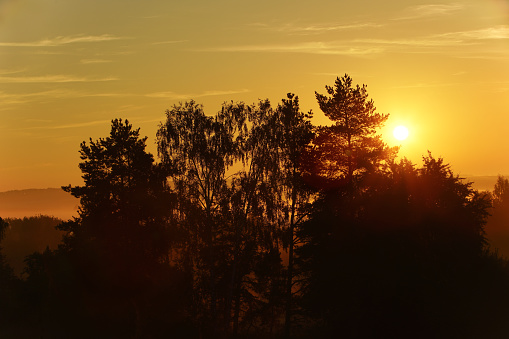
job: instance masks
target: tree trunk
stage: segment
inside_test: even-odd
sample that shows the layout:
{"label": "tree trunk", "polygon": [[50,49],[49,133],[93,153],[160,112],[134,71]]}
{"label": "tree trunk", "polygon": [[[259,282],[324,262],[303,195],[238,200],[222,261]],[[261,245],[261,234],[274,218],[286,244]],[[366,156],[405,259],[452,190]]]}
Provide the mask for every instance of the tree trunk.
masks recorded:
{"label": "tree trunk", "polygon": [[[296,203],[297,191],[295,187],[293,187],[292,192],[292,196],[291,215],[289,229],[289,236],[290,240],[289,247],[289,255],[287,275],[286,296],[286,306],[285,321],[284,334],[285,338],[290,338],[291,331],[291,319],[292,297],[293,275],[294,236],[294,224]],[[295,175],[295,168],[294,173]]]}

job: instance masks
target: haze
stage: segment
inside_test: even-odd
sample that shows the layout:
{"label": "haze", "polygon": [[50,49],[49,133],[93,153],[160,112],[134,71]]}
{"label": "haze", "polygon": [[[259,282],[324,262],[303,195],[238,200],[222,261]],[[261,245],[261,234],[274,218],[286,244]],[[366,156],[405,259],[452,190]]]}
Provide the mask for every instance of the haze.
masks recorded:
{"label": "haze", "polygon": [[112,118],[127,118],[148,137],[149,151],[155,154],[155,133],[166,109],[179,102],[193,99],[204,104],[206,112],[214,115],[224,101],[243,101],[249,104],[268,97],[275,105],[290,91],[300,96],[302,109],[315,111],[315,124],[328,124],[316,103],[314,92],[325,93],[324,86],[333,84],[336,77],[348,73],[356,83],[368,85],[368,92],[380,112],[391,114],[383,133],[387,143],[396,144],[391,131],[396,125],[406,125],[413,135],[403,142],[400,154],[416,162],[429,150],[452,165],[453,170],[463,175],[493,175],[509,173],[509,142],[504,140],[509,133],[509,2],[505,0],[449,1],[357,1],[353,2],[319,1],[297,3],[265,1],[97,1],[3,0],[0,5],[0,191],[81,184],[78,149],[81,141],[107,136]]}

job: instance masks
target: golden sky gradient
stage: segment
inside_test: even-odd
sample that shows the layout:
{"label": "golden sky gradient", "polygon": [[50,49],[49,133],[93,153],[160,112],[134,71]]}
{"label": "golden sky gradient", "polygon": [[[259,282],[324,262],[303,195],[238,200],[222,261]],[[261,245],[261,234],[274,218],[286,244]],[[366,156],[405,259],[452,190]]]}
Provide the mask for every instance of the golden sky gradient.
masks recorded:
{"label": "golden sky gradient", "polygon": [[[127,118],[148,137],[149,150],[155,154],[155,135],[159,122],[165,120],[164,111],[180,101],[196,99],[210,115],[218,111],[222,102],[231,100],[249,103],[268,98],[276,105],[289,91],[300,96],[302,109],[315,111],[315,124],[328,124],[316,103],[314,91],[325,93],[324,86],[333,84],[336,77],[349,73],[355,83],[366,84],[379,112],[391,114],[383,134],[389,144],[402,144],[401,154],[416,162],[430,150],[434,156],[442,156],[460,175],[486,175],[509,174],[509,0],[430,1],[426,0],[350,1],[216,1],[194,0],[181,1],[131,0],[0,0],[0,190],[55,187],[81,183],[78,166],[80,141],[108,136],[111,118]],[[411,132],[409,138],[401,142],[394,140],[391,128],[405,124]]]}

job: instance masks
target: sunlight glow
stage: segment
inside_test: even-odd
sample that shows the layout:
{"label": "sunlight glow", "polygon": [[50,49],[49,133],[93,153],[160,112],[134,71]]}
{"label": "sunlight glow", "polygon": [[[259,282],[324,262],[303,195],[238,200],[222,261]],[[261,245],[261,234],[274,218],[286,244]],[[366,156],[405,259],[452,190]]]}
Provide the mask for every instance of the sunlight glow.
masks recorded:
{"label": "sunlight glow", "polygon": [[409,133],[408,129],[404,126],[398,126],[394,128],[393,133],[394,137],[399,140],[404,140],[408,137]]}

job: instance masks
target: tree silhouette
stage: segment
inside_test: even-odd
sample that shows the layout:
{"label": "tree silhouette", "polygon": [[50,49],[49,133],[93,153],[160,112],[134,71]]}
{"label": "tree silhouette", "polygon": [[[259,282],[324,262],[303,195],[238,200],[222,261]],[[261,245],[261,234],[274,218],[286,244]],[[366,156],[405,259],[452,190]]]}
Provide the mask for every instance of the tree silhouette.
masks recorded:
{"label": "tree silhouette", "polygon": [[[388,148],[377,132],[389,115],[377,113],[372,100],[368,100],[366,85],[355,87],[347,74],[326,88],[327,95],[315,93],[320,108],[334,125],[317,127],[311,124],[312,113],[301,113],[298,97],[290,93],[274,109],[268,99],[251,105],[226,101],[216,115],[206,115],[202,106],[192,101],[173,106],[156,133],[160,164],[146,150],[146,139],[127,120],[113,119],[109,136],[80,144],[81,168],[84,185],[62,187],[80,200],[79,216],[56,226],[65,234],[58,248],[31,253],[25,260],[25,281],[15,279],[0,250],[0,336],[9,337],[11,332],[32,337],[80,338],[99,337],[165,338],[169,337],[204,338],[306,337],[385,338],[475,337],[504,338],[509,332],[509,263],[490,250],[484,232],[489,210],[494,218],[507,208],[509,182],[500,176],[492,194],[476,191],[453,172],[448,164],[428,153],[420,167],[405,159],[395,162],[396,148]],[[8,224],[0,218],[0,241]],[[18,317],[29,330],[23,332]]]}
{"label": "tree silhouette", "polygon": [[317,134],[313,142],[313,146],[307,154],[307,164],[306,169],[308,177],[321,187],[329,187],[343,183],[350,183],[358,176],[366,172],[378,169],[381,162],[393,158],[397,149],[387,147],[380,135],[376,135],[376,129],[381,127],[388,118],[387,114],[377,113],[372,99],[368,101],[367,86],[353,86],[351,77],[346,74],[341,78],[337,78],[333,87],[326,86],[327,96],[315,92],[317,100],[321,110],[334,124],[330,126],[324,126],[317,129]]}
{"label": "tree silhouette", "polygon": [[[228,327],[232,316],[232,333],[235,337],[239,333],[240,318],[255,320],[257,312],[261,309],[268,309],[272,312],[276,306],[274,300],[274,291],[278,285],[277,276],[281,269],[277,245],[279,237],[278,230],[275,224],[277,204],[275,173],[277,172],[277,146],[274,142],[276,133],[273,125],[275,113],[268,100],[261,100],[258,105],[244,106],[243,113],[245,120],[242,137],[238,138],[241,151],[241,156],[236,165],[238,171],[232,174],[229,189],[231,193],[229,208],[230,212],[231,246],[233,250],[231,257],[229,285],[229,292],[226,299],[225,322]],[[232,104],[223,105],[222,114],[232,110]],[[262,261],[270,270],[264,270],[261,266]],[[233,306],[233,313],[229,308]]]}
{"label": "tree silhouette", "polygon": [[278,188],[282,203],[281,210],[284,215],[283,221],[287,226],[287,235],[284,239],[284,244],[288,246],[288,261],[286,282],[285,336],[290,337],[292,308],[292,292],[294,285],[294,260],[295,228],[305,220],[312,193],[303,180],[300,169],[303,152],[313,138],[313,127],[310,121],[313,112],[305,113],[300,112],[298,97],[288,92],[287,99],[283,99],[282,103],[278,105],[275,116],[276,120],[275,125],[271,128],[277,131],[276,144],[278,151],[278,167],[280,175]]}
{"label": "tree silhouette", "polygon": [[[20,281],[14,275],[13,270],[7,262],[1,246],[0,247],[0,336],[8,336],[9,330],[14,324],[18,325],[24,317],[23,316],[23,310],[21,306],[22,295],[20,287]],[[0,246],[4,237],[9,224],[0,217]]]}
{"label": "tree silhouette", "polygon": [[[212,334],[218,330],[218,285],[221,279],[219,268],[224,262],[220,256],[227,241],[228,225],[223,218],[223,214],[227,207],[230,193],[227,186],[226,175],[227,170],[240,155],[239,143],[245,131],[244,122],[246,118],[243,105],[225,107],[216,117],[209,117],[205,115],[201,106],[192,101],[175,107],[166,112],[166,122],[161,125],[157,133],[158,150],[172,187],[179,197],[178,210],[181,231],[185,234],[181,265],[192,275],[194,290],[197,292],[192,310],[196,318],[209,317]],[[207,300],[204,306],[201,300]]]}
{"label": "tree silhouette", "polygon": [[74,259],[82,278],[87,284],[90,294],[102,295],[104,299],[112,298],[129,306],[134,314],[135,322],[135,337],[141,337],[144,313],[142,305],[150,290],[157,289],[168,269],[169,238],[168,219],[171,196],[165,186],[165,177],[155,164],[152,155],[145,151],[146,138],[140,138],[138,129],[134,130],[128,120],[114,119],[112,123],[110,136],[96,141],[82,142],[80,151],[82,162],[79,166],[83,174],[84,186],[62,187],[80,200],[79,217],[60,226],[67,234],[64,240],[64,247]]}
{"label": "tree silhouette", "polygon": [[[501,333],[508,328],[502,320],[509,310],[504,304],[508,296],[506,267],[487,253],[483,232],[490,203],[487,196],[472,189],[469,183],[463,183],[442,160],[429,155],[423,159],[423,167],[417,169],[407,160],[391,164],[387,172],[375,174],[366,179],[369,183],[359,190],[345,194],[325,194],[315,203],[313,216],[298,232],[306,243],[298,251],[302,267],[307,271],[307,283],[302,301],[304,307],[317,325],[313,331],[324,336],[365,337],[449,337],[453,336],[480,337],[497,337],[495,333]],[[486,331],[482,323],[490,323],[493,327]]]}
{"label": "tree silhouette", "polygon": [[502,176],[498,176],[497,181],[494,187],[493,194],[493,198],[495,207],[500,205],[509,204],[509,179],[506,178]]}
{"label": "tree silhouette", "polygon": [[60,224],[63,220],[49,216],[40,215],[30,217],[7,219],[10,227],[5,237],[3,244],[4,253],[13,269],[15,274],[19,276],[22,272],[24,267],[24,260],[26,256],[36,251],[43,252],[48,245],[51,249],[56,249],[62,238],[62,233],[54,227]]}
{"label": "tree silhouette", "polygon": [[486,229],[488,238],[490,239],[491,243],[501,254],[507,258],[509,258],[509,181],[506,177],[499,176],[493,190],[492,197],[493,207]]}
{"label": "tree silhouette", "polygon": [[[158,132],[159,151],[172,188],[176,191],[179,198],[179,223],[183,236],[182,249],[177,259],[194,278],[195,318],[203,318],[204,333],[214,335],[222,331],[238,335],[241,325],[248,327],[254,324],[260,328],[266,326],[268,331],[275,331],[277,317],[266,318],[265,314],[277,314],[283,303],[283,269],[279,252],[282,247],[289,246],[293,252],[293,227],[298,223],[309,194],[300,182],[299,163],[301,152],[312,136],[309,116],[299,112],[298,97],[290,94],[275,111],[267,99],[249,107],[242,103],[225,103],[215,116],[206,116],[201,106],[191,102],[175,106],[167,112],[167,119]],[[291,293],[292,275],[290,267],[286,278]],[[211,329],[205,327],[209,317]],[[220,316],[224,325],[220,326]]]}

